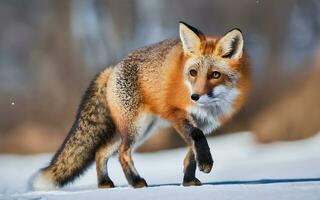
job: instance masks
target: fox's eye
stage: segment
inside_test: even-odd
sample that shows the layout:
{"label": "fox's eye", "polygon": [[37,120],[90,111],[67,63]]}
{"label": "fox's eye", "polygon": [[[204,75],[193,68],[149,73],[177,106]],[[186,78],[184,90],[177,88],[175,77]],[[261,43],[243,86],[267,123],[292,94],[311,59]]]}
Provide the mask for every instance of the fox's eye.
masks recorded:
{"label": "fox's eye", "polygon": [[217,71],[213,71],[211,75],[212,80],[213,79],[216,79],[220,78],[221,74],[221,73]]}
{"label": "fox's eye", "polygon": [[189,72],[192,77],[198,76],[197,75],[197,71],[195,69],[191,69]]}

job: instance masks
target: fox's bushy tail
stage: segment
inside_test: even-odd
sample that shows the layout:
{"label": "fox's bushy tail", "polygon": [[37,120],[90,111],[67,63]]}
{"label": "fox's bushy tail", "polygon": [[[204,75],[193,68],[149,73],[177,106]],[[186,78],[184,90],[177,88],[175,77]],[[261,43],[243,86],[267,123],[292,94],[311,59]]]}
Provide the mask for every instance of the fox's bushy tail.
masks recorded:
{"label": "fox's bushy tail", "polygon": [[96,77],[91,83],[81,101],[76,118],[73,125],[63,143],[52,159],[49,165],[38,172],[31,180],[31,187],[35,190],[49,190],[64,186],[66,184],[72,181],[82,173],[94,160],[97,148],[109,141],[115,134],[115,127],[110,115],[110,111],[108,107],[106,96],[107,84],[108,78],[113,68],[108,68],[96,76]]}

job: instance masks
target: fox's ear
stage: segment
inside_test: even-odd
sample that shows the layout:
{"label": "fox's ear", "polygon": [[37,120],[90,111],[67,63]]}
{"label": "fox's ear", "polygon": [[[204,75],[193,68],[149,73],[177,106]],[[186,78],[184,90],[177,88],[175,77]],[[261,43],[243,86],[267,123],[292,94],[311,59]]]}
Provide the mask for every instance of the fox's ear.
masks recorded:
{"label": "fox's ear", "polygon": [[233,29],[224,35],[218,42],[215,49],[215,53],[220,56],[224,58],[227,58],[238,59],[242,57],[243,49],[243,37],[241,31],[238,29]]}
{"label": "fox's ear", "polygon": [[203,33],[195,28],[185,23],[180,21],[179,25],[179,29],[180,37],[182,43],[183,49],[185,53],[196,54],[200,52],[201,45],[201,41],[204,37]]}

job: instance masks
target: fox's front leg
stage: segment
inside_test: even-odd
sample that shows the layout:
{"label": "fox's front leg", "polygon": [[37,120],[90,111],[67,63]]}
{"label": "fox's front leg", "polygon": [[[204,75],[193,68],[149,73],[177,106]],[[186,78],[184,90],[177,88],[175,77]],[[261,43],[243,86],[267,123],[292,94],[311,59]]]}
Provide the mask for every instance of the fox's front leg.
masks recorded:
{"label": "fox's front leg", "polygon": [[207,141],[202,131],[198,128],[193,126],[188,120],[185,119],[181,121],[174,124],[174,126],[179,133],[189,145],[189,149],[184,161],[184,174],[183,185],[187,186],[190,185],[201,185],[201,182],[195,177],[196,163],[198,163],[199,170],[208,173],[211,171],[213,165],[213,161]]}
{"label": "fox's front leg", "polygon": [[184,170],[183,185],[186,186],[201,185],[200,179],[199,181],[195,176],[196,168],[197,163],[196,162],[195,157],[192,146],[191,145],[188,149],[188,152],[184,159]]}
{"label": "fox's front leg", "polygon": [[213,160],[210,151],[210,149],[205,136],[203,132],[198,128],[194,127],[192,127],[191,134],[192,139],[194,143],[194,147],[198,164],[199,170],[205,172],[203,173],[208,173],[211,171],[213,164]]}

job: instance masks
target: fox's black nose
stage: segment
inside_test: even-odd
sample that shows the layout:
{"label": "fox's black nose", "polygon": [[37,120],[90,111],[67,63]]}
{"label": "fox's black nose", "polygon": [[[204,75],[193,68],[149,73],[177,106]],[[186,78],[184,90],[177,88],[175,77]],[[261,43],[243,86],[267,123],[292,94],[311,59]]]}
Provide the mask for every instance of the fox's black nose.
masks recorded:
{"label": "fox's black nose", "polygon": [[199,100],[200,96],[197,94],[192,94],[191,97],[191,99],[195,101]]}

